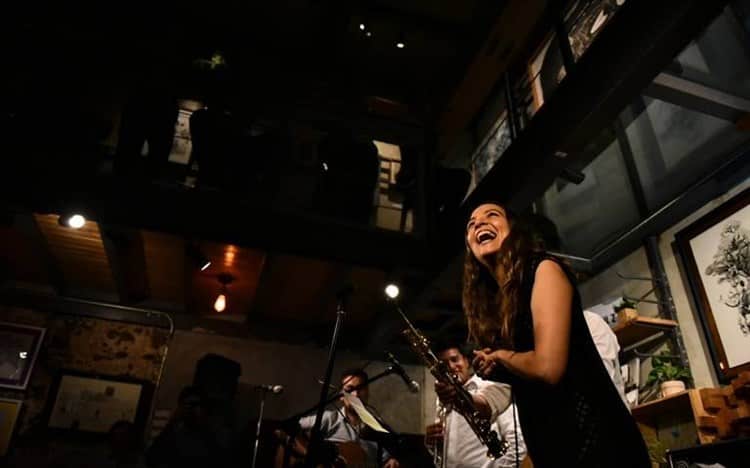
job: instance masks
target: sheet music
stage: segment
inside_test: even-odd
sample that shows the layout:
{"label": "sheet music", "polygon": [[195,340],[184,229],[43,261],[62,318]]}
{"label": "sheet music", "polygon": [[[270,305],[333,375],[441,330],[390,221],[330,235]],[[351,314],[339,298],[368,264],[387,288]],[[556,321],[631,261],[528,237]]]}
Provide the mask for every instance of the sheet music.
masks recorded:
{"label": "sheet music", "polygon": [[378,421],[366,408],[359,398],[344,391],[344,399],[349,403],[351,408],[356,412],[362,422],[377,432],[388,433],[389,431],[382,426]]}

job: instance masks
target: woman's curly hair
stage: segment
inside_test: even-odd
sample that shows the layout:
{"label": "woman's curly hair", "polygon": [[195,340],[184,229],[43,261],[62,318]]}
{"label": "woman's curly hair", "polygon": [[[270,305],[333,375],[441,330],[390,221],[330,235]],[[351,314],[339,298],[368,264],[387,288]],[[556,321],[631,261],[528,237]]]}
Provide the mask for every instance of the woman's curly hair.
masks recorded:
{"label": "woman's curly hair", "polygon": [[467,244],[464,264],[462,300],[464,312],[467,320],[470,341],[484,347],[502,346],[512,348],[514,344],[513,327],[518,310],[525,269],[531,254],[543,251],[543,242],[534,234],[528,223],[521,220],[508,209],[499,204],[504,210],[511,229],[494,258],[494,268],[502,272],[502,284],[499,284],[492,272],[475,258]]}

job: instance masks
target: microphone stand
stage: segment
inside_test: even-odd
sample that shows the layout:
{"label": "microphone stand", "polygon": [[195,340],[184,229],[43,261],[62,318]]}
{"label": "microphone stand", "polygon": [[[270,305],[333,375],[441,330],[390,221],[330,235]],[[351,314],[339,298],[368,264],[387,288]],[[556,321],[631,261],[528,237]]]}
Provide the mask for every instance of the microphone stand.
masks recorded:
{"label": "microphone stand", "polygon": [[[345,392],[338,391],[329,397],[328,397],[322,402],[320,402],[309,408],[290,417],[285,420],[287,423],[295,421],[307,415],[312,412],[318,410],[322,406],[323,408],[339,399]],[[382,372],[374,376],[370,377],[362,383],[352,388],[352,391],[358,390],[369,385],[371,383],[391,374],[395,374],[396,370],[394,366],[390,365]]]}
{"label": "microphone stand", "polygon": [[322,442],[322,438],[320,429],[322,418],[326,404],[336,354],[340,330],[345,312],[345,302],[348,295],[352,292],[353,288],[349,286],[342,289],[337,295],[338,300],[336,313],[337,315],[329,350],[328,359],[325,375],[321,391],[315,420],[311,435],[308,451],[305,464],[305,468],[314,468],[320,443]]}
{"label": "microphone stand", "polygon": [[265,400],[269,389],[261,386],[262,393],[260,405],[259,414],[256,430],[256,436],[254,446],[252,462],[251,468],[255,468],[257,460],[257,455],[261,430],[261,425],[263,417],[264,411]]}

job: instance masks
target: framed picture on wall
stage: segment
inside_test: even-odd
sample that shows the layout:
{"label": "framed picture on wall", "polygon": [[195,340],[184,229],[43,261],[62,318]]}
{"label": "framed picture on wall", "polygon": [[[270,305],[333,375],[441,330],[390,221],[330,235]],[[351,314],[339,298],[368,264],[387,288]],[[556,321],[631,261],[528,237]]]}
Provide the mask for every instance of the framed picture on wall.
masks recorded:
{"label": "framed picture on wall", "polygon": [[685,271],[706,335],[718,377],[724,382],[736,376],[738,372],[750,369],[750,188],[676,234],[676,243],[685,267]]}
{"label": "framed picture on wall", "polygon": [[8,388],[16,390],[25,390],[27,386],[45,334],[45,328],[34,327],[12,323],[0,322],[0,387]]}
{"label": "framed picture on wall", "polygon": [[71,373],[63,373],[54,382],[48,403],[49,420],[48,425],[51,429],[80,431],[86,433],[107,433],[114,423],[123,420],[134,423],[136,427],[142,429],[147,418],[154,386],[146,382]]}
{"label": "framed picture on wall", "polygon": [[5,456],[8,451],[12,437],[14,433],[17,419],[21,409],[22,401],[18,400],[0,398],[0,457]]}

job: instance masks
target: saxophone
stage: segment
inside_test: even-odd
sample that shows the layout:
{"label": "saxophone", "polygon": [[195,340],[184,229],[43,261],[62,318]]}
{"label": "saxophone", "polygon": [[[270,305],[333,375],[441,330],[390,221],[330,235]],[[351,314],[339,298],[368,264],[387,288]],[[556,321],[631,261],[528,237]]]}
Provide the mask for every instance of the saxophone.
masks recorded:
{"label": "saxophone", "polygon": [[397,306],[398,311],[409,326],[401,332],[412,349],[421,359],[424,364],[439,382],[453,386],[456,391],[456,399],[451,408],[462,415],[478,438],[487,448],[487,457],[496,459],[504,455],[509,447],[508,442],[498,436],[497,432],[491,429],[490,421],[481,417],[475,406],[471,394],[467,391],[459,380],[450,370],[447,364],[438,358],[430,348],[430,343],[424,335],[412,325],[401,309]]}

